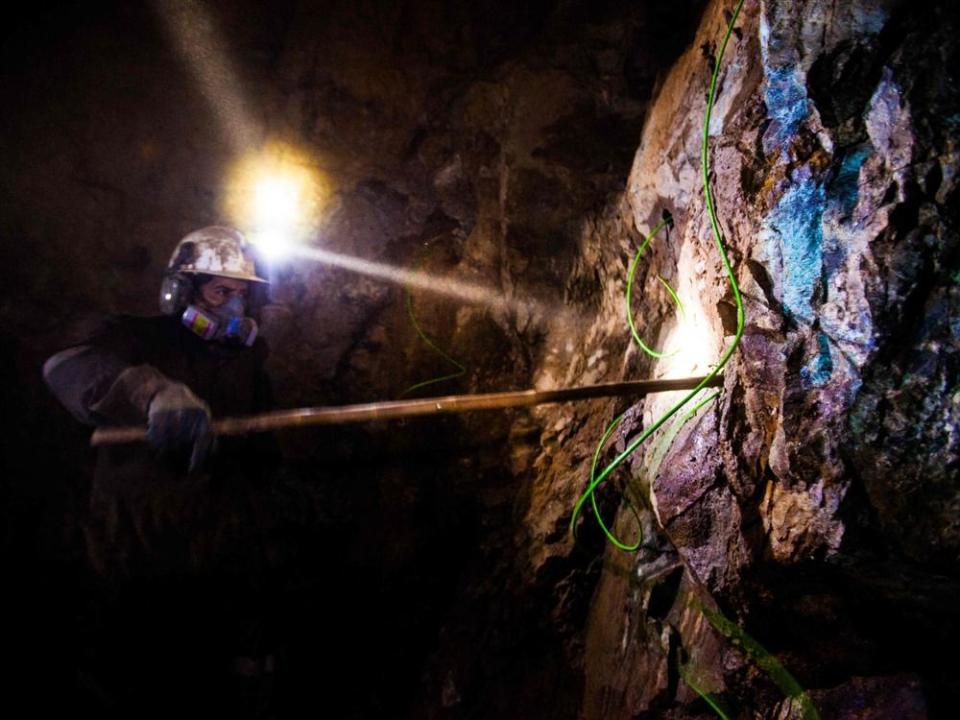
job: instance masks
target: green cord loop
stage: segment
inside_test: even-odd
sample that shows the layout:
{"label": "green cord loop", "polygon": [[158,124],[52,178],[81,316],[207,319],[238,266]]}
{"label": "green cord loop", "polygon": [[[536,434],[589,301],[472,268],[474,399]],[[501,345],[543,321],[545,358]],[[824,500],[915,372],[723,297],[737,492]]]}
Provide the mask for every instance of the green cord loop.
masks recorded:
{"label": "green cord loop", "polygon": [[[420,340],[430,349],[457,368],[456,372],[416,383],[405,389],[398,397],[402,398],[422,388],[457,378],[466,373],[466,367],[448,354],[432,341],[422,328],[417,320],[414,310],[412,293],[409,287],[405,287],[405,305],[408,316]],[[422,261],[415,266],[417,269],[422,265]]]}
{"label": "green cord loop", "polygon": [[[647,354],[657,358],[670,356],[675,353],[662,353],[649,348],[640,337],[634,324],[632,314],[632,289],[637,267],[640,257],[649,243],[664,226],[672,223],[672,216],[666,215],[645,238],[636,252],[629,270],[625,292],[625,307],[628,321],[633,339]],[[636,521],[638,530],[637,539],[629,544],[623,542],[615,535],[603,519],[596,497],[596,492],[590,495],[593,514],[598,524],[609,542],[621,550],[632,552],[638,550],[643,540],[642,523],[639,512],[625,493],[623,497]],[[609,437],[620,424],[625,415],[621,414],[608,426],[595,450],[590,471],[590,483],[596,478],[596,468],[602,451]],[[684,313],[683,306],[674,290],[664,278],[659,277],[660,282],[664,285],[676,304],[681,315]]]}
{"label": "green cord loop", "polygon": [[[587,498],[591,498],[593,507],[597,507],[593,496],[598,486],[634,452],[645,441],[711,382],[725,366],[741,341],[745,322],[744,307],[737,281],[727,254],[715,209],[715,205],[709,181],[709,130],[722,58],[745,0],[739,0],[731,19],[716,57],[710,84],[704,120],[701,147],[701,162],[705,204],[709,218],[714,241],[720,255],[735,300],[737,311],[737,329],[733,340],[718,362],[702,381],[637,437],[597,475],[593,466],[586,490],[582,493],[574,507],[569,526],[571,534],[575,536],[575,527]],[[644,242],[634,259],[628,279],[628,322],[635,340],[641,342],[635,330],[629,306],[629,289],[632,285],[632,277],[639,255],[652,237],[652,232]],[[605,525],[600,523],[608,538],[613,540]],[[626,544],[618,542],[613,543],[619,547]],[[662,221],[653,232],[659,231]]]}
{"label": "green cord loop", "polygon": [[[646,237],[637,250],[629,267],[625,292],[625,310],[630,331],[633,339],[644,352],[650,356],[658,359],[669,357],[678,351],[667,352],[657,351],[647,346],[641,338],[635,325],[632,308],[632,292],[637,268],[641,256],[650,242],[665,225],[672,223],[672,217],[667,217],[660,221]],[[680,310],[683,315],[683,309],[678,296],[664,279],[660,277],[660,281],[667,287],[668,291]]]}

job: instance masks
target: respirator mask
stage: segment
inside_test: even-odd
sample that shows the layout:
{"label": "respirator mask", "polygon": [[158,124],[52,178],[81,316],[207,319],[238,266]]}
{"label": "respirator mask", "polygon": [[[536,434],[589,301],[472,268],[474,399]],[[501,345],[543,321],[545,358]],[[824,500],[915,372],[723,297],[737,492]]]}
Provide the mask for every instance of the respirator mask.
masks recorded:
{"label": "respirator mask", "polygon": [[182,325],[204,340],[220,342],[227,345],[252,346],[258,334],[257,322],[245,315],[244,301],[237,296],[216,309],[205,309],[193,304],[188,305],[181,316]]}

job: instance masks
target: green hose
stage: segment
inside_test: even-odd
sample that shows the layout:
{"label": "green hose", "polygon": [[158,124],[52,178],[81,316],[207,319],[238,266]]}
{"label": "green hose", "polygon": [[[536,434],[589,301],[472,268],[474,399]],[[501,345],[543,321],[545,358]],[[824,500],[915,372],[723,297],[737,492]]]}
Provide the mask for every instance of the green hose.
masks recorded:
{"label": "green hose", "polygon": [[[722,57],[745,0],[738,0],[714,63],[705,113],[701,146],[701,164],[705,201],[713,236],[733,293],[737,310],[737,327],[734,339],[717,364],[702,382],[635,439],[597,476],[595,471],[599,454],[613,430],[623,418],[623,413],[607,428],[594,456],[588,486],[577,502],[570,523],[572,534],[586,498],[590,497],[596,519],[612,544],[623,550],[632,551],[639,547],[639,543],[627,545],[613,536],[600,517],[595,494],[597,487],[645,441],[671,417],[694,398],[700,390],[724,368],[741,340],[745,322],[743,301],[725,247],[709,182],[709,129]],[[698,601],[699,610],[712,626],[745,654],[770,677],[784,694],[797,704],[802,720],[819,720],[819,715],[808,694],[779,661],[739,627],[716,610]],[[722,720],[730,717],[713,695],[700,686],[689,667],[678,662],[678,670],[685,683],[701,697]],[[665,357],[662,353],[651,352],[638,337],[633,322],[629,299],[629,293],[639,254],[663,223],[647,238],[634,260],[628,278],[627,318],[634,340],[654,357]],[[702,399],[671,426],[663,439],[665,445],[670,443],[684,423],[688,420],[705,404],[719,395],[715,393]],[[660,278],[680,309],[679,299],[664,280]],[[664,447],[654,449],[654,455],[663,455]],[[660,464],[654,456],[655,468]],[[633,504],[628,503],[635,515]]]}
{"label": "green hose", "polygon": [[[819,714],[806,691],[781,663],[769,652],[735,623],[728,619],[720,612],[703,603],[697,602],[698,608],[711,625],[738,649],[763,670],[786,696],[799,707],[801,720],[820,720]],[[692,685],[690,687],[699,693],[698,689]]]}
{"label": "green hose", "polygon": [[[632,295],[633,285],[638,264],[641,256],[650,242],[665,225],[672,225],[672,219],[669,215],[659,222],[646,237],[635,254],[628,271],[625,293],[625,311],[632,338],[645,353],[654,358],[664,358],[673,355],[676,351],[667,353],[654,350],[645,344],[638,332],[634,323],[632,307]],[[662,276],[657,277],[668,291],[682,316],[685,314],[678,295]]]}
{"label": "green hose", "polygon": [[[422,388],[457,378],[466,373],[466,367],[443,350],[424,332],[417,319],[414,311],[413,296],[410,287],[405,287],[405,305],[408,317],[421,341],[436,354],[457,368],[456,372],[416,383],[405,389],[398,397],[402,398]],[[419,269],[424,262],[421,260],[416,264],[414,269]]]}
{"label": "green hose", "polygon": [[[594,508],[598,507],[593,497],[597,487],[635,451],[646,440],[700,392],[723,369],[738,346],[742,336],[745,320],[743,303],[736,279],[726,251],[716,212],[712,193],[709,182],[709,127],[716,94],[716,89],[722,58],[743,4],[743,0],[739,0],[728,26],[716,58],[710,84],[704,120],[701,147],[701,163],[705,202],[715,243],[722,260],[735,300],[737,311],[737,329],[734,339],[717,364],[700,383],[638,436],[597,475],[592,471],[586,490],[582,493],[574,507],[569,526],[571,534],[575,536],[575,528],[585,502],[590,498]],[[633,544],[628,545],[614,538],[605,525],[600,522],[605,534],[616,546],[626,550],[636,549]],[[635,340],[640,341],[633,324],[632,313],[628,311],[628,322]],[[648,237],[642,246],[641,251],[663,224],[663,220]],[[628,278],[628,285],[632,284]]]}
{"label": "green hose", "polygon": [[[642,350],[652,357],[658,358],[667,357],[673,354],[658,352],[646,345],[640,337],[633,320],[632,305],[632,294],[633,284],[639,260],[644,251],[651,241],[664,226],[672,224],[672,217],[668,214],[661,220],[646,237],[636,252],[628,272],[625,294],[625,309],[632,337]],[[607,539],[619,549],[630,552],[637,550],[642,542],[642,526],[639,513],[626,494],[622,495],[637,522],[638,532],[635,542],[628,544],[624,543],[612,532],[603,519],[596,497],[596,492],[590,495],[594,517]],[[621,413],[607,428],[598,444],[594,453],[590,471],[590,483],[596,476],[596,469],[600,455],[610,436],[619,426],[625,416]],[[677,294],[663,277],[658,277],[672,298],[681,316],[685,316],[683,306]]]}

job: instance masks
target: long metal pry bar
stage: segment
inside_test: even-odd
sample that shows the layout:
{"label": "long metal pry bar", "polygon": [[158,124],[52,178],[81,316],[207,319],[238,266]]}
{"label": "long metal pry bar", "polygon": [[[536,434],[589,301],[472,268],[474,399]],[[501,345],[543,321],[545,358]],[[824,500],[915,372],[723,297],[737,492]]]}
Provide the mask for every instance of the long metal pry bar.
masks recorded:
{"label": "long metal pry bar", "polygon": [[[642,396],[652,393],[694,389],[705,380],[701,377],[608,383],[550,390],[532,390],[479,394],[456,395],[421,399],[391,401],[330,407],[309,407],[275,411],[257,415],[217,419],[211,424],[216,435],[235,435],[314,425],[330,425],[405,418],[418,416],[500,409],[618,396]],[[110,444],[140,442],[146,439],[146,427],[104,427],[96,430],[91,437],[91,444],[95,446]],[[716,376],[703,387],[717,387],[722,385],[722,377]]]}

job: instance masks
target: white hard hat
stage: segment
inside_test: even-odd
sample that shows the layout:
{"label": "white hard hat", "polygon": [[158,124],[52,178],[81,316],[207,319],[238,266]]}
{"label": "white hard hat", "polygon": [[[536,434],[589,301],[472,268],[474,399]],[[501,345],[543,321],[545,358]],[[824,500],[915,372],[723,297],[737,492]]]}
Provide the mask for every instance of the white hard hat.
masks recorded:
{"label": "white hard hat", "polygon": [[269,282],[258,276],[252,247],[240,232],[232,228],[221,226],[208,226],[192,232],[179,241],[167,265],[166,274],[171,275],[177,273],[204,274],[262,283]]}

